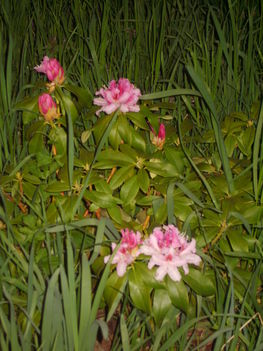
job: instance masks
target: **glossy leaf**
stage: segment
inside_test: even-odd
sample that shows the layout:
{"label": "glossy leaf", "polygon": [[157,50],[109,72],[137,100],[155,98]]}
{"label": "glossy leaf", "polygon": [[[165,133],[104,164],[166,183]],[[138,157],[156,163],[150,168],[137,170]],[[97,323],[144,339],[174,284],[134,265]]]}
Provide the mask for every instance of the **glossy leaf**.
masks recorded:
{"label": "glossy leaf", "polygon": [[115,151],[111,149],[110,149],[103,151],[99,154],[98,158],[98,162],[95,164],[94,168],[104,169],[109,167],[111,165],[112,167],[123,166],[127,166],[134,163],[134,160],[129,156],[119,151]]}
{"label": "glossy leaf", "polygon": [[146,151],[146,144],[145,140],[142,136],[138,131],[132,130],[131,137],[132,135],[131,145],[137,150],[144,152]]}
{"label": "glossy leaf", "polygon": [[137,177],[138,175],[138,181],[140,189],[145,193],[147,193],[150,184],[150,180],[148,174],[144,169],[140,169],[138,172]]}
{"label": "glossy leaf", "polygon": [[177,168],[172,164],[166,161],[159,159],[153,159],[149,162],[145,162],[145,166],[149,171],[150,172],[154,174],[159,175],[163,177],[179,177],[179,173]]}
{"label": "glossy leaf", "polygon": [[134,175],[134,167],[132,166],[128,166],[118,169],[111,179],[109,184],[112,189],[114,190],[118,188],[120,186],[129,178]]}
{"label": "glossy leaf", "polygon": [[206,273],[203,273],[196,269],[191,267],[189,267],[189,273],[182,276],[184,281],[190,286],[190,288],[194,290],[198,295],[205,296],[210,296],[214,294],[215,292],[215,286],[213,281],[210,275]]}
{"label": "glossy leaf", "polygon": [[35,97],[28,97],[24,99],[25,100],[19,102],[15,105],[15,109],[18,110],[22,110],[23,112],[23,124],[25,125],[29,123],[33,120],[37,118],[39,116],[38,103],[38,96],[33,96]]}
{"label": "glossy leaf", "polygon": [[127,182],[125,182],[121,189],[120,193],[120,197],[126,205],[132,202],[135,198],[139,190],[139,186],[138,182],[137,175],[133,175]]}
{"label": "glossy leaf", "polygon": [[167,291],[163,289],[155,289],[154,293],[153,302],[153,307],[152,311],[155,321],[157,325],[161,325],[161,324],[165,317],[171,305],[171,300]]}
{"label": "glossy leaf", "polygon": [[85,199],[90,201],[98,206],[103,208],[107,208],[123,202],[121,200],[115,197],[114,197],[110,194],[104,192],[94,191],[86,191],[84,197]]}
{"label": "glossy leaf", "polygon": [[187,288],[182,279],[178,282],[176,282],[170,279],[170,277],[166,277],[166,284],[167,290],[171,300],[174,305],[175,306],[186,313],[187,313],[188,309],[189,300],[188,297],[188,293]]}
{"label": "glossy leaf", "polygon": [[145,120],[145,114],[141,111],[137,112],[129,112],[126,114],[129,119],[137,126],[140,128],[148,130],[149,127],[148,126]]}
{"label": "glossy leaf", "polygon": [[77,97],[79,106],[82,108],[85,107],[89,107],[91,106],[93,97],[92,96],[89,90],[71,84],[67,84],[63,87],[72,93]]}
{"label": "glossy leaf", "polygon": [[130,294],[133,304],[139,309],[149,314],[151,313],[151,301],[150,297],[151,289],[145,285],[144,281],[144,277],[141,272],[141,271],[135,268],[130,270],[129,275],[128,282],[129,280],[129,286]]}

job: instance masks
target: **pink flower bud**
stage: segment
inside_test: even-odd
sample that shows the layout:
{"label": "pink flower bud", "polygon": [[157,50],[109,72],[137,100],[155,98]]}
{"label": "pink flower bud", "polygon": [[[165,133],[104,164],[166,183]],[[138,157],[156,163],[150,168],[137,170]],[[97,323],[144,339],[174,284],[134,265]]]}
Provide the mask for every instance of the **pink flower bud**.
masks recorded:
{"label": "pink flower bud", "polygon": [[64,71],[60,64],[55,58],[51,58],[51,60],[48,56],[44,56],[43,60],[39,66],[34,67],[34,68],[37,72],[46,74],[47,78],[51,81],[53,81],[58,84],[62,84],[64,80]]}
{"label": "pink flower bud", "polygon": [[48,122],[52,121],[53,119],[58,117],[57,108],[55,101],[52,98],[49,94],[45,93],[38,97],[38,104],[40,113],[44,116],[45,120]]}
{"label": "pink flower bud", "polygon": [[165,138],[165,127],[163,123],[161,124],[160,124],[158,136],[159,139],[164,140]]}
{"label": "pink flower bud", "polygon": [[161,122],[159,129],[158,135],[156,137],[156,133],[152,139],[152,143],[159,149],[162,150],[165,142],[165,125],[162,123]]}

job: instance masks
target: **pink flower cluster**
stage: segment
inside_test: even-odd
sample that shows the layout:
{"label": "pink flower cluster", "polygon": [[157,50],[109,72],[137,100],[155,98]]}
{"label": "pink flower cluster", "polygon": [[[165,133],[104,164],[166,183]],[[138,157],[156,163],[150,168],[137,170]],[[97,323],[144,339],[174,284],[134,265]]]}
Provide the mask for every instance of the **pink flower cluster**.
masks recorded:
{"label": "pink flower cluster", "polygon": [[[181,281],[181,275],[178,268],[182,267],[186,275],[189,271],[188,264],[200,265],[201,259],[196,253],[196,243],[194,239],[188,241],[186,237],[182,235],[174,225],[169,225],[167,226],[159,227],[154,229],[152,234],[142,242],[141,235],[138,231],[136,234],[132,231],[127,230],[122,230],[122,238],[119,249],[113,258],[112,264],[117,264],[117,273],[120,277],[124,275],[129,264],[133,263],[136,258],[141,254],[143,254],[150,257],[147,268],[152,269],[155,265],[157,268],[155,279],[161,282],[167,274],[173,281]],[[104,260],[105,264],[109,260],[110,256],[106,256]],[[112,250],[114,250],[117,244],[112,244]]]}
{"label": "pink flower cluster", "polygon": [[[129,231],[129,229],[126,229],[121,231],[122,237],[121,241],[120,246],[117,252],[114,256],[112,262],[112,264],[117,264],[117,274],[122,277],[125,273],[128,265],[132,263],[139,254],[138,247],[141,243],[141,234],[138,232],[134,233],[133,231]],[[110,258],[110,254],[109,256],[104,257],[104,263],[107,263]],[[117,244],[113,243],[112,242],[112,250],[113,252]]]}
{"label": "pink flower cluster", "polygon": [[167,273],[173,281],[180,281],[181,275],[178,269],[179,267],[183,268],[185,275],[189,272],[188,264],[200,265],[201,259],[196,253],[196,243],[194,238],[189,243],[186,237],[182,235],[176,227],[172,225],[155,228],[153,232],[148,239],[146,239],[140,249],[140,252],[151,257],[148,264],[149,270],[155,266],[159,266],[156,272],[156,280],[162,281]]}
{"label": "pink flower cluster", "polygon": [[62,67],[58,61],[54,58],[49,58],[48,56],[44,56],[43,60],[39,66],[34,67],[35,70],[40,73],[44,73],[51,82],[55,82],[57,84],[62,84],[64,80],[64,71]]}
{"label": "pink flower cluster", "polygon": [[130,111],[135,112],[139,112],[140,108],[137,104],[139,98],[141,94],[140,90],[136,88],[131,84],[129,80],[125,78],[120,78],[117,84],[115,80],[113,80],[109,83],[109,87],[105,87],[96,92],[96,95],[100,97],[94,99],[93,101],[95,105],[102,106],[96,113],[98,116],[101,112],[105,112],[106,114],[110,114],[118,109],[122,112],[125,113]]}

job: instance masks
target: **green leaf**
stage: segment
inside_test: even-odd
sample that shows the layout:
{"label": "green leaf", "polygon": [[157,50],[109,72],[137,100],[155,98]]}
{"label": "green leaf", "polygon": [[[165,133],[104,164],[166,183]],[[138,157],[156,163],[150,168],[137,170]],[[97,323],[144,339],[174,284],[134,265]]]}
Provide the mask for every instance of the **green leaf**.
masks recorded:
{"label": "green leaf", "polygon": [[210,274],[206,273],[203,273],[198,270],[191,267],[189,267],[189,273],[182,276],[184,281],[190,286],[190,288],[194,290],[198,295],[205,296],[210,296],[214,294],[215,292],[215,285]]}
{"label": "green leaf", "polygon": [[126,144],[121,143],[123,144],[120,145],[120,151],[126,155],[133,159],[134,163],[138,162],[137,161],[138,155],[137,151],[133,149],[130,145]]}
{"label": "green leaf", "polygon": [[37,133],[33,135],[33,136],[29,142],[29,153],[32,154],[41,154],[45,152],[44,142],[44,138],[42,134],[38,133]]}
{"label": "green leaf", "polygon": [[104,116],[99,118],[93,129],[93,131],[96,142],[97,143],[99,142],[109,124],[112,119],[113,116],[111,115],[106,115]]}
{"label": "green leaf", "polygon": [[88,322],[90,314],[91,307],[92,293],[92,283],[90,267],[87,257],[85,253],[82,254],[81,277],[81,282],[80,314],[79,331],[80,349],[83,348],[84,350],[84,346],[86,342],[86,338],[88,326]]}
{"label": "green leaf", "polygon": [[160,196],[152,195],[146,195],[148,196],[141,197],[137,199],[136,198],[136,203],[140,206],[152,206],[153,201],[154,201],[161,198]]}
{"label": "green leaf", "polygon": [[69,84],[65,84],[64,87],[67,90],[71,92],[77,97],[80,108],[87,107],[91,107],[93,98],[89,90],[81,87],[76,86]]}
{"label": "green leaf", "polygon": [[123,167],[116,171],[116,173],[115,173],[110,181],[109,186],[110,184],[111,189],[115,190],[116,189],[120,186],[122,185],[122,183],[132,176],[134,175],[134,166],[130,166]]}
{"label": "green leaf", "polygon": [[142,100],[150,100],[163,98],[171,96],[189,95],[196,96],[200,96],[200,93],[197,91],[189,89],[183,89],[179,88],[177,89],[167,90],[165,91],[148,94],[143,95],[139,98]]}
{"label": "green leaf", "polygon": [[109,321],[113,315],[116,310],[123,295],[127,282],[127,277],[126,273],[122,278],[118,276],[116,271],[114,271],[109,277],[106,284],[104,292],[104,297],[107,305],[109,309],[108,312],[107,317],[107,321]]}
{"label": "green leaf", "polygon": [[154,174],[159,175],[163,177],[179,177],[178,169],[172,164],[164,160],[158,159],[153,159],[149,162],[145,162],[145,166],[149,171],[150,172]]}
{"label": "green leaf", "polygon": [[38,96],[33,96],[35,97],[27,97],[23,100],[17,103],[14,108],[16,109],[14,110],[23,110],[23,114],[22,116],[23,120],[23,124],[25,125],[29,123],[33,120],[37,118],[39,114],[38,105]]}
{"label": "green leaf", "polygon": [[178,282],[173,281],[170,277],[166,277],[166,284],[167,290],[173,304],[178,308],[186,313],[187,313],[189,304],[188,293],[187,289],[182,279]]}
{"label": "green leaf", "polygon": [[54,193],[58,193],[71,190],[68,182],[54,181],[50,183],[49,183],[45,189],[47,192]]}
{"label": "green leaf", "polygon": [[131,350],[130,346],[128,330],[123,314],[121,314],[120,325],[121,337],[123,349],[123,351],[129,351]]}
{"label": "green leaf", "polygon": [[155,222],[159,225],[165,223],[166,220],[168,215],[167,211],[167,207],[166,203],[162,203],[162,204],[157,207],[159,208],[154,208],[154,212]]}
{"label": "green leaf", "polygon": [[148,130],[149,128],[149,127],[145,120],[145,114],[143,112],[139,111],[140,112],[130,112],[126,113],[126,116],[137,126],[142,129]]}
{"label": "green leaf", "polygon": [[112,128],[109,135],[109,142],[116,151],[121,143],[122,139],[118,130],[118,126],[117,123],[115,123]]}
{"label": "green leaf", "polygon": [[49,134],[50,142],[55,145],[57,153],[57,155],[65,155],[67,151],[67,135],[65,131],[62,127],[56,127],[52,128]]}
{"label": "green leaf", "polygon": [[148,174],[144,169],[140,169],[138,172],[137,177],[138,175],[138,181],[140,189],[145,193],[147,193],[149,188],[150,182],[150,180]]}
{"label": "green leaf", "polygon": [[85,199],[90,201],[95,204],[99,207],[104,208],[106,208],[119,204],[123,202],[119,199],[118,198],[114,197],[110,194],[104,192],[92,191],[86,191],[84,197]]}
{"label": "green leaf", "polygon": [[118,151],[110,149],[103,151],[99,154],[98,158],[98,162],[95,164],[94,168],[104,169],[109,168],[109,164],[112,167],[123,166],[127,166],[135,163],[134,162],[134,161],[130,156],[123,153],[119,151]]}
{"label": "green leaf", "polygon": [[30,183],[35,185],[39,185],[41,182],[39,178],[29,173],[23,173],[23,179],[24,179]]}
{"label": "green leaf", "polygon": [[125,182],[121,189],[120,193],[120,197],[126,205],[127,204],[131,203],[135,198],[139,190],[139,186],[138,182],[137,175],[133,175],[127,182]]}
{"label": "green leaf", "polygon": [[114,221],[119,224],[122,225],[123,223],[123,221],[120,208],[117,206],[112,206],[107,209],[109,215],[113,220]]}
{"label": "green leaf", "polygon": [[131,143],[132,147],[133,147],[137,150],[144,152],[146,151],[146,144],[145,140],[142,136],[138,131],[132,130],[131,134],[132,138]]}
{"label": "green leaf", "polygon": [[145,285],[144,281],[144,277],[140,270],[135,267],[134,268],[130,270],[129,275],[128,282],[129,280],[129,286],[130,294],[133,304],[139,309],[140,309],[149,314],[151,313],[151,301],[150,297],[151,289]]}
{"label": "green leaf", "polygon": [[178,173],[183,173],[185,165],[184,162],[184,155],[182,151],[175,150],[174,148],[170,147],[166,147],[165,150],[165,155],[168,161],[172,163],[177,169],[178,171]]}
{"label": "green leaf", "polygon": [[62,101],[63,104],[67,114],[70,114],[71,120],[73,125],[76,120],[78,116],[78,112],[74,103],[71,98],[63,93],[60,88],[59,95],[61,97]]}
{"label": "green leaf", "polygon": [[95,186],[97,191],[102,192],[109,193],[107,194],[112,194],[112,190],[109,184],[103,179],[99,179],[96,183]]}
{"label": "green leaf", "polygon": [[130,145],[131,145],[132,141],[132,134],[133,130],[128,121],[126,117],[122,114],[121,114],[117,122],[118,126],[118,131],[121,137],[124,141]]}
{"label": "green leaf", "polygon": [[227,236],[230,242],[233,251],[239,251],[248,252],[249,250],[248,242],[245,238],[240,230],[233,230],[229,229],[228,231],[227,229]]}
{"label": "green leaf", "polygon": [[228,157],[232,157],[233,152],[236,146],[237,140],[237,138],[233,135],[227,135],[227,137],[225,139],[225,144],[226,150]]}
{"label": "green leaf", "polygon": [[138,261],[137,260],[134,264],[134,267],[136,271],[140,271],[140,273],[143,278],[144,284],[151,289],[151,288],[160,289],[165,289],[166,286],[165,285],[163,281],[158,281],[155,279],[156,269],[154,268],[150,269],[148,268],[146,263]]}
{"label": "green leaf", "polygon": [[167,291],[163,289],[156,289],[154,293],[153,304],[153,309],[152,311],[155,321],[157,325],[161,325],[171,305],[171,300]]}

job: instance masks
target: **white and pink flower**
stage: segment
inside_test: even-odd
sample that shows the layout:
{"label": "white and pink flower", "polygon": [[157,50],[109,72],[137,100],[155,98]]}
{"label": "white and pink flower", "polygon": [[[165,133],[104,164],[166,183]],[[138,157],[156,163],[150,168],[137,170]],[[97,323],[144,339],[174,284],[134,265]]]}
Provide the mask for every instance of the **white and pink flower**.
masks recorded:
{"label": "white and pink flower", "polygon": [[[112,260],[112,264],[117,264],[117,273],[120,277],[124,275],[126,271],[128,265],[132,263],[140,253],[138,249],[141,242],[141,235],[138,231],[135,233],[131,230],[127,229],[121,230],[122,237],[121,241],[120,246],[117,251]],[[111,255],[104,257],[104,263],[108,262],[111,256]],[[116,243],[112,243],[111,247],[113,252],[116,246]]]}
{"label": "white and pink flower", "polygon": [[152,234],[143,243],[139,251],[144,254],[151,257],[148,264],[149,270],[155,266],[158,266],[155,278],[159,281],[163,280],[167,273],[173,281],[181,281],[181,275],[178,268],[182,267],[186,275],[189,271],[188,264],[200,265],[201,259],[196,253],[196,243],[194,239],[188,241],[186,237],[182,235],[176,227],[172,225],[155,228]]}
{"label": "white and pink flower", "polygon": [[106,114],[110,114],[119,109],[122,113],[131,112],[138,112],[140,109],[139,105],[137,105],[138,100],[141,95],[140,89],[134,87],[134,85],[130,83],[128,79],[124,78],[120,78],[118,82],[114,80],[110,82],[108,87],[101,88],[100,90],[96,92],[96,95],[101,97],[94,98],[93,103],[101,107],[96,113],[98,116],[101,112],[105,112]]}

